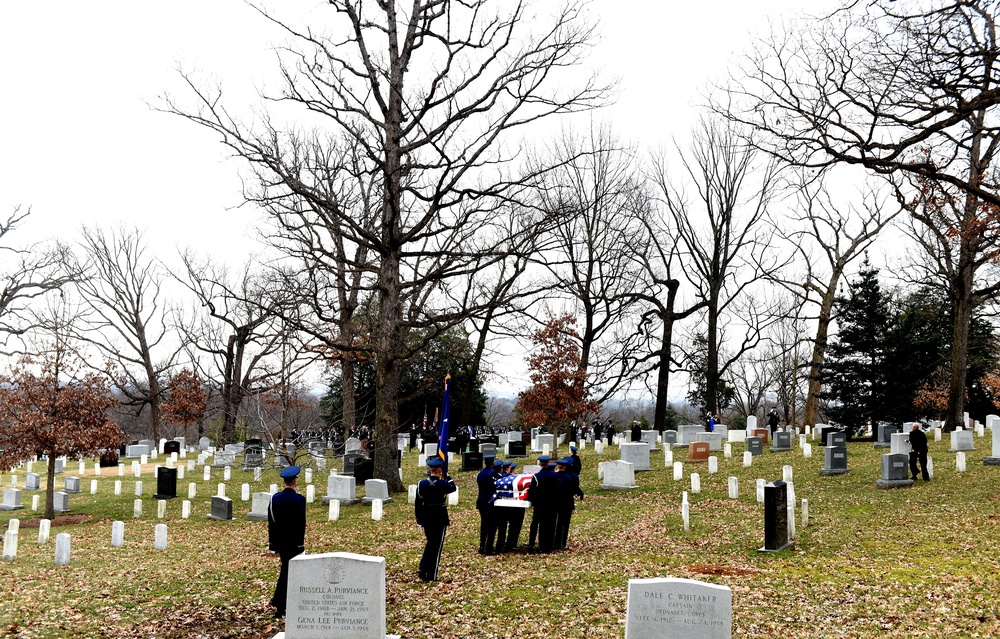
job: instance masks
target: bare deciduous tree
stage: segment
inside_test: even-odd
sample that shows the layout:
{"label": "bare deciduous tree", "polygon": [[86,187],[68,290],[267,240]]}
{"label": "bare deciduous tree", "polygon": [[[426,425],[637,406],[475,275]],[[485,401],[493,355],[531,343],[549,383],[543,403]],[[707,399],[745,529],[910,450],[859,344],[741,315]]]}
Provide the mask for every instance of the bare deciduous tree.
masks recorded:
{"label": "bare deciduous tree", "polygon": [[148,406],[153,441],[161,438],[161,407],[163,399],[163,383],[183,346],[167,323],[163,286],[165,275],[158,262],[148,255],[145,239],[138,229],[121,229],[109,232],[91,228],[83,230],[83,246],[87,261],[88,277],[82,278],[78,286],[91,312],[81,329],[81,337],[98,348],[113,369],[107,371],[118,389],[139,414]]}
{"label": "bare deciduous tree", "polygon": [[571,312],[580,319],[580,365],[597,403],[602,403],[624,387],[633,377],[638,336],[634,328],[635,292],[639,285],[640,268],[630,249],[638,210],[644,210],[648,201],[641,172],[637,167],[634,149],[622,145],[608,127],[599,127],[582,136],[566,132],[556,141],[551,152],[552,157],[542,163],[557,166],[539,179],[538,189],[541,205],[557,222],[538,257],[550,272],[558,295],[569,300]]}
{"label": "bare deciduous tree", "polygon": [[825,356],[837,288],[849,264],[866,250],[886,226],[894,220],[900,211],[898,207],[888,208],[886,203],[872,189],[865,193],[861,207],[835,202],[823,182],[815,180],[802,180],[798,190],[798,204],[787,219],[774,222],[775,229],[793,247],[799,258],[795,265],[805,270],[795,272],[789,276],[776,275],[774,279],[799,298],[801,305],[816,305],[816,332],[813,342],[808,374],[809,385],[802,423],[812,425],[820,421],[818,409],[821,386],[821,371]]}
{"label": "bare deciduous tree", "polygon": [[[705,409],[717,414],[720,383],[729,367],[760,342],[763,328],[773,319],[764,303],[747,299],[747,291],[780,265],[780,260],[770,250],[764,225],[777,185],[777,165],[773,162],[761,161],[760,155],[744,142],[737,129],[729,124],[704,120],[694,132],[690,150],[686,153],[679,149],[683,179],[670,175],[665,160],[660,158],[654,178],[683,249],[684,267],[697,288],[697,298],[704,303],[705,323],[697,332],[704,335],[707,348],[703,372]],[[727,325],[733,334],[742,333],[742,337],[733,339],[725,357],[720,357]],[[695,190],[693,201],[686,196],[685,183]]]}
{"label": "bare deciduous tree", "polygon": [[848,2],[844,9],[806,28],[777,34],[762,42],[728,92],[731,102],[715,105],[716,110],[753,128],[759,147],[787,162],[809,168],[851,163],[894,180],[898,198],[926,230],[917,234],[927,248],[936,261],[946,240],[947,265],[942,268],[955,318],[952,347],[946,430],[962,424],[968,359],[969,326],[974,307],[1000,294],[1000,285],[976,278],[981,267],[994,259],[1000,240],[997,152],[1000,147],[1000,48],[996,30],[997,4],[991,0],[947,1],[935,2],[876,0],[868,3]]}
{"label": "bare deciduous tree", "polygon": [[[294,40],[280,54],[285,89],[277,99],[290,108],[298,107],[331,133],[300,132],[280,127],[270,116],[253,126],[243,125],[224,108],[219,91],[202,89],[188,76],[198,105],[188,110],[168,98],[166,108],[212,130],[257,172],[256,197],[268,200],[287,198],[336,217],[345,236],[370,251],[372,286],[377,298],[377,320],[370,344],[376,363],[376,449],[395,451],[401,374],[411,350],[406,339],[411,328],[433,325],[429,335],[464,321],[479,303],[475,295],[470,297],[470,308],[437,308],[435,294],[465,275],[506,258],[508,247],[494,218],[498,203],[517,199],[527,179],[507,168],[517,152],[508,146],[514,131],[552,115],[591,108],[604,100],[608,89],[592,78],[572,85],[556,83],[564,70],[577,65],[590,46],[594,31],[585,14],[585,3],[573,0],[559,6],[490,0],[419,0],[404,4],[391,0],[332,0],[311,16],[329,23],[302,28],[265,13]],[[342,140],[358,149],[376,183],[373,226],[361,223],[320,185],[327,153],[302,153],[301,139]],[[375,476],[388,481],[393,492],[402,490],[392,453],[376,456]]]}
{"label": "bare deciduous tree", "polygon": [[9,243],[10,235],[30,214],[30,210],[23,210],[18,206],[7,218],[0,221],[0,267],[2,271],[0,278],[0,333],[5,338],[10,335],[22,335],[34,326],[28,303],[32,300],[80,279],[80,270],[67,247],[57,242],[50,245],[37,244],[29,246],[19,247]]}

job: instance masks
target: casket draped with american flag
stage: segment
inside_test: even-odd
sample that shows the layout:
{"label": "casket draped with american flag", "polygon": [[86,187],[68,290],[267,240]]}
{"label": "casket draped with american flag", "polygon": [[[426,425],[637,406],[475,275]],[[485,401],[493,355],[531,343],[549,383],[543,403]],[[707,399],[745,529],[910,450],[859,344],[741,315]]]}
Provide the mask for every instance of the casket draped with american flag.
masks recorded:
{"label": "casket draped with american flag", "polygon": [[496,480],[496,489],[494,495],[494,505],[503,507],[528,508],[532,505],[528,498],[527,490],[536,482],[533,474],[518,474],[516,475],[505,475]]}

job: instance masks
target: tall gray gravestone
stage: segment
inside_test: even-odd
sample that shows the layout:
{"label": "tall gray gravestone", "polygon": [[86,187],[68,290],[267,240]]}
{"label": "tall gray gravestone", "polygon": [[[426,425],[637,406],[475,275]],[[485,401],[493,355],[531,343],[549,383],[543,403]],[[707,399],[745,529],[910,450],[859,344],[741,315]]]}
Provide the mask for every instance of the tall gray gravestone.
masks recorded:
{"label": "tall gray gravestone", "polygon": [[899,432],[899,426],[891,424],[878,424],[877,436],[877,440],[874,445],[875,448],[889,448],[891,445],[891,434]]}
{"label": "tall gray gravestone", "polygon": [[289,562],[287,613],[284,632],[274,639],[387,639],[392,635],[386,635],[385,558],[340,552],[297,556]]}
{"label": "tall gray gravestone", "polygon": [[729,587],[689,579],[669,578],[629,579],[626,616],[625,639],[668,639],[672,638],[697,639],[732,639],[732,593]]}
{"label": "tall gray gravestone", "polygon": [[890,453],[882,455],[881,470],[881,478],[876,481],[876,487],[885,489],[907,487],[913,485],[914,481],[909,479],[908,468],[908,455],[900,453]]}
{"label": "tall gray gravestone", "polygon": [[650,471],[650,448],[648,444],[643,442],[630,442],[621,444],[620,449],[620,460],[632,463],[634,471]]}
{"label": "tall gray gravestone", "polygon": [[848,454],[846,446],[829,446],[824,448],[824,466],[820,471],[820,475],[824,476],[845,474],[849,472],[848,465]]}
{"label": "tall gray gravestone", "polygon": [[773,452],[784,452],[792,450],[792,433],[785,431],[774,432],[772,445],[770,449]]}

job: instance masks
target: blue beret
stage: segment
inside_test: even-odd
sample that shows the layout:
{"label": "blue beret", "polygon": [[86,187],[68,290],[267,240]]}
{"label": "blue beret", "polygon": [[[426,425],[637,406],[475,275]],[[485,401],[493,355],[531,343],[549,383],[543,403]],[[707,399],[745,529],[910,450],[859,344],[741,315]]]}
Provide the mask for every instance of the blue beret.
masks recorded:
{"label": "blue beret", "polygon": [[438,457],[433,457],[427,461],[427,466],[430,468],[436,468],[444,466],[444,461]]}
{"label": "blue beret", "polygon": [[299,475],[301,470],[299,466],[293,466],[295,465],[284,468],[280,473],[280,477],[286,479],[293,478]]}
{"label": "blue beret", "polygon": [[538,458],[538,461],[543,462],[547,462],[551,461],[551,457],[547,455],[543,455]]}

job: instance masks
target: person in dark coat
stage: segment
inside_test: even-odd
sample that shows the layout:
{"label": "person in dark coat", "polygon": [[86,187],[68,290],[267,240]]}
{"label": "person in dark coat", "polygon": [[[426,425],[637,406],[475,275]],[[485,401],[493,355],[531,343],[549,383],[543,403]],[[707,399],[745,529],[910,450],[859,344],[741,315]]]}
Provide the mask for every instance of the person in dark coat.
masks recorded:
{"label": "person in dark coat", "polygon": [[[512,552],[518,549],[518,545],[520,532],[523,526],[525,510],[521,508],[504,508],[507,512],[507,531],[503,549],[504,552]],[[507,462],[508,466],[507,471],[507,475],[512,479],[508,480],[512,483],[516,480],[517,475],[516,470],[517,464],[514,462]],[[513,493],[504,496],[513,497]]]}
{"label": "person in dark coat", "polygon": [[[538,537],[539,528],[542,517],[539,510],[533,507],[531,521],[529,527],[529,532],[528,549],[534,551]],[[542,455],[537,459],[543,471],[548,465],[551,457],[547,455]],[[533,502],[533,497],[537,491],[537,479],[536,479],[528,493],[528,500]],[[537,472],[534,476],[537,478]]]}
{"label": "person in dark coat", "polygon": [[480,515],[480,532],[478,553],[482,555],[494,555],[494,542],[497,527],[496,523],[495,508],[493,504],[496,480],[500,475],[494,467],[495,457],[491,455],[484,457],[485,466],[477,475],[476,480],[478,488],[476,507]]}
{"label": "person in dark coat", "polygon": [[580,458],[577,453],[577,446],[570,446],[571,455],[570,458],[571,462],[570,465],[570,469],[578,478],[582,471],[582,462]]}
{"label": "person in dark coat", "polygon": [[642,430],[640,425],[637,420],[633,420],[631,427],[631,435],[630,442],[642,442]]}
{"label": "person in dark coat", "polygon": [[416,523],[423,528],[426,540],[425,547],[419,564],[418,575],[422,581],[436,581],[446,530],[450,522],[446,503],[447,495],[457,490],[453,481],[443,474],[444,461],[436,457],[427,461],[429,477],[419,482],[414,507]]}
{"label": "person in dark coat", "polygon": [[927,468],[927,462],[928,444],[926,435],[921,429],[919,423],[914,423],[909,438],[911,449],[909,459],[910,470],[913,480],[917,480],[918,465],[919,464],[923,480],[928,482],[930,478]]}
{"label": "person in dark coat", "polygon": [[271,497],[268,509],[268,547],[270,551],[279,555],[281,562],[279,575],[274,594],[270,602],[276,609],[276,617],[284,617],[286,609],[287,589],[289,562],[292,558],[304,552],[304,539],[306,524],[306,498],[296,492],[297,477],[301,469],[297,466],[289,466],[281,471],[280,476],[284,480],[285,488]]}
{"label": "person in dark coat", "polygon": [[561,487],[560,478],[551,465],[545,465],[535,475],[536,484],[529,490],[529,498],[533,506],[533,526],[537,528],[538,551],[544,553],[550,553],[554,548],[558,501]]}
{"label": "person in dark coat", "polygon": [[583,501],[584,495],[579,483],[579,477],[568,469],[572,459],[565,458],[557,460],[556,465],[560,480],[554,543],[554,549],[563,550],[567,549],[569,529],[572,515],[575,508],[575,499],[578,495]]}
{"label": "person in dark coat", "polygon": [[772,436],[777,430],[779,426],[780,417],[776,408],[772,408],[768,415],[768,427]]}

